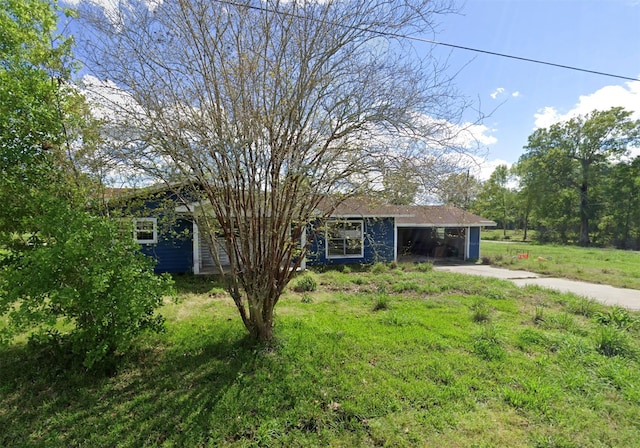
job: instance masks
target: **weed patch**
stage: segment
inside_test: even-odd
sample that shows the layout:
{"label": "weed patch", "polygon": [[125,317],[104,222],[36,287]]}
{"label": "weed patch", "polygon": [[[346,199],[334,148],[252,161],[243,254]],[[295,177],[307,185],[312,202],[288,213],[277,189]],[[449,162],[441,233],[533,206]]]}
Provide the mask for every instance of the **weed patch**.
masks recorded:
{"label": "weed patch", "polygon": [[[275,341],[269,345],[256,344],[248,338],[230,296],[210,292],[218,287],[212,279],[186,278],[176,281],[180,301],[166,301],[161,311],[167,318],[167,333],[140,337],[132,342],[136,350],[123,356],[120,369],[112,376],[87,377],[79,371],[67,370],[63,362],[24,343],[0,347],[0,446],[90,446],[94,447],[183,446],[220,447],[259,446],[287,447],[362,446],[512,446],[637,446],[640,434],[637,423],[640,386],[637,329],[612,309],[598,304],[591,317],[575,310],[579,299],[540,288],[517,288],[500,280],[472,278],[439,272],[422,273],[411,263],[376,275],[367,269],[346,273],[332,269],[312,274],[317,282],[317,290],[283,294],[276,310]],[[418,284],[419,290],[396,295],[395,284]],[[531,313],[539,305],[543,319],[534,325]],[[594,317],[598,311],[607,318],[601,322]]]}

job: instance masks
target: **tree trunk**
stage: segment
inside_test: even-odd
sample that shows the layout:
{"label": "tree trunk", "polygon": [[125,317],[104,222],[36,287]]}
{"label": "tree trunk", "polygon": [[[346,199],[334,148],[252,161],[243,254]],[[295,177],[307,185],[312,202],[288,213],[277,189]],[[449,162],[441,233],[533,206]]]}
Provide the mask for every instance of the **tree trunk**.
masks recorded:
{"label": "tree trunk", "polygon": [[590,245],[589,231],[588,188],[589,165],[586,161],[582,161],[582,182],[580,188],[580,230],[579,245],[586,247]]}

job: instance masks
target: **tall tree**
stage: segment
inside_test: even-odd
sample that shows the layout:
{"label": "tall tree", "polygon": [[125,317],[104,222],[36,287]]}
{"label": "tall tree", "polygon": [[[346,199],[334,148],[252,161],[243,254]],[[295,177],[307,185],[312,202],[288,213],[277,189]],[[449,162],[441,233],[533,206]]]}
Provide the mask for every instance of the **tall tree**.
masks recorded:
{"label": "tall tree", "polygon": [[[89,145],[88,133],[81,133],[84,128],[84,100],[70,84],[71,66],[71,39],[57,35],[58,8],[47,0],[0,0],[0,205],[0,314],[4,317],[0,331],[0,343],[9,341],[18,334],[43,332],[48,342],[69,344],[70,348],[88,369],[114,355],[132,341],[131,337],[146,328],[160,329],[163,320],[155,315],[155,309],[161,305],[166,282],[153,274],[151,261],[134,248],[132,239],[120,239],[113,223],[86,209],[88,198],[84,187],[91,184],[75,164]],[[60,319],[65,321],[65,335],[61,334]]]}
{"label": "tall tree", "polygon": [[475,201],[481,188],[481,182],[467,171],[462,172],[452,173],[442,182],[438,185],[437,196],[440,202],[462,208],[469,208],[470,204]]}
{"label": "tall tree", "polygon": [[43,190],[52,191],[50,187],[58,182],[56,171],[51,168],[64,159],[63,145],[65,132],[61,118],[65,113],[71,95],[65,95],[65,82],[68,73],[65,62],[70,42],[67,38],[52,42],[57,21],[56,13],[47,2],[36,0],[0,0],[0,143],[0,201],[3,205],[0,209],[0,238],[6,241],[7,235],[16,230],[23,218],[35,212],[29,208],[32,203],[28,197],[43,195]]}
{"label": "tall tree", "polygon": [[512,222],[513,217],[514,199],[514,192],[509,188],[510,174],[509,168],[505,165],[498,165],[490,176],[488,180],[483,183],[478,193],[477,198],[473,206],[473,210],[499,223],[503,229],[503,235],[506,236],[506,231]]}
{"label": "tall tree", "polygon": [[559,172],[559,168],[563,169],[562,175],[550,181],[565,183],[577,193],[579,202],[579,244],[587,247],[590,243],[590,221],[592,214],[590,199],[590,188],[599,176],[598,169],[610,162],[618,159],[627,152],[630,147],[639,143],[640,121],[631,120],[631,113],[619,107],[604,111],[594,111],[587,115],[573,118],[563,123],[557,123],[548,128],[536,130],[529,138],[523,158],[551,162],[546,164],[548,168],[555,165],[551,172]]}
{"label": "tall tree", "polygon": [[84,12],[88,66],[121,96],[112,103],[113,136],[121,141],[121,157],[149,177],[166,181],[194,182],[204,193],[202,199],[209,205],[197,218],[213,242],[216,234],[223,234],[230,264],[228,289],[251,336],[266,341],[272,338],[273,309],[308,247],[300,247],[301,237],[312,223],[322,222],[344,198],[383,183],[379,166],[387,158],[443,155],[455,139],[448,121],[458,109],[449,80],[430,55],[419,61],[410,43],[397,36],[432,31],[436,17],[451,10],[450,0],[337,0],[315,1],[243,0],[238,1],[168,0],[161,2],[122,2],[118,10]]}
{"label": "tall tree", "polygon": [[603,186],[606,210],[599,221],[598,228],[600,234],[600,239],[603,244],[611,244],[619,248],[638,250],[640,246],[640,156],[633,159],[614,164],[608,169],[607,176]]}

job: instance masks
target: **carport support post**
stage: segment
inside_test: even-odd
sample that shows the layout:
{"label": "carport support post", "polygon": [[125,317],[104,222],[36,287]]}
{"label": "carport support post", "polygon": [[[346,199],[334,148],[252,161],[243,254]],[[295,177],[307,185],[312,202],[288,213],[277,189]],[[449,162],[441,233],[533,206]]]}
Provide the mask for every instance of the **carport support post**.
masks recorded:
{"label": "carport support post", "polygon": [[394,261],[397,262],[398,260],[398,252],[397,254],[398,248],[398,236],[399,238],[398,232],[398,228],[396,218],[394,218]]}
{"label": "carport support post", "polygon": [[464,259],[466,262],[469,258],[468,259],[470,249],[470,245],[471,227],[466,227],[465,236],[465,244],[464,255]]}
{"label": "carport support post", "polygon": [[200,254],[199,233],[198,226],[196,223],[195,218],[193,221],[193,233],[192,237],[193,247],[193,274],[198,276],[200,267]]}

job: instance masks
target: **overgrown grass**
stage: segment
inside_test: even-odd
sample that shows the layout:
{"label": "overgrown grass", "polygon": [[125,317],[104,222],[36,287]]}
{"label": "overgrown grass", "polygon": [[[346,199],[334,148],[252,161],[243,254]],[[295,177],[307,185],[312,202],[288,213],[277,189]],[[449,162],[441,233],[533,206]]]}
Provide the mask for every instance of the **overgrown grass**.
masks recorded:
{"label": "overgrown grass", "polygon": [[[111,377],[88,377],[77,371],[66,371],[46,353],[19,344],[0,350],[0,446],[38,447],[47,446],[137,447],[142,446],[236,447],[253,446],[357,446],[536,447],[639,446],[640,397],[639,332],[636,325],[618,325],[638,318],[634,312],[621,317],[611,309],[568,294],[531,287],[519,288],[508,282],[432,271],[420,272],[412,265],[372,272],[364,271],[315,273],[319,289],[300,293],[289,290],[277,306],[276,341],[268,347],[249,342],[232,302],[212,279],[178,278],[179,302],[168,302],[162,310],[168,320],[167,333],[138,339],[135,351],[127,355],[119,372]],[[543,320],[534,323],[535,309],[543,309]]]}
{"label": "overgrown grass", "polygon": [[585,248],[570,246],[540,245],[520,243],[498,243],[484,240],[481,247],[482,257],[488,259],[492,264],[513,269],[522,269],[547,275],[611,285],[625,288],[640,289],[640,253],[613,249]]}
{"label": "overgrown grass", "polygon": [[[503,229],[495,228],[484,228],[481,233],[481,237],[483,241],[524,241],[524,231],[520,229],[516,230],[506,230],[506,233]],[[529,230],[527,233],[527,237],[526,241],[530,241],[535,240],[536,230]]]}

